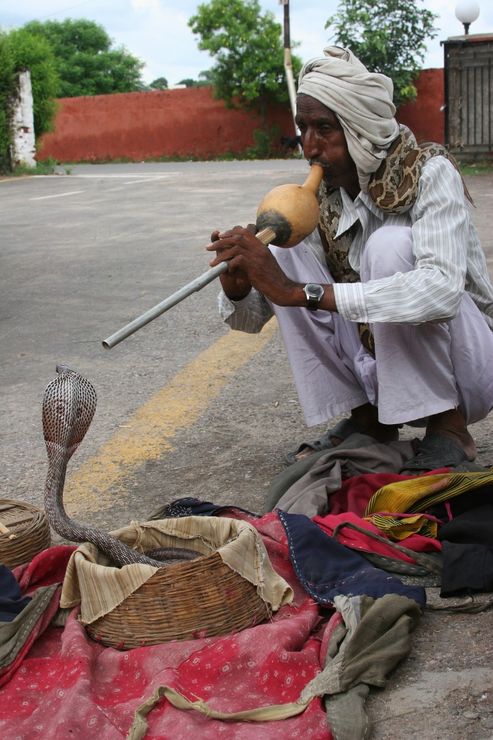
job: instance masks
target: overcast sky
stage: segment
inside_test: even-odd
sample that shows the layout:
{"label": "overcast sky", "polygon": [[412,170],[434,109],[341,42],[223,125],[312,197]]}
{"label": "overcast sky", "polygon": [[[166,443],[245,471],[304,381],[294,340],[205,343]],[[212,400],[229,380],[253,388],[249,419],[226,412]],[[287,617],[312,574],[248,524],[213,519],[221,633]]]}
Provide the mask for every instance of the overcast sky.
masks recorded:
{"label": "overcast sky", "polygon": [[[213,60],[205,53],[198,50],[196,41],[186,22],[194,13],[199,3],[193,0],[97,0],[0,0],[0,28],[6,31],[34,19],[42,21],[84,18],[93,20],[103,26],[117,46],[123,46],[145,63],[143,75],[145,81],[149,82],[164,75],[171,87],[185,78],[197,78],[200,72],[212,66]],[[339,0],[290,0],[291,38],[301,44],[295,51],[304,61],[321,54],[323,47],[334,40],[324,28],[328,16],[335,12]],[[428,44],[428,50],[424,64],[425,68],[443,66],[443,52],[440,41],[463,33],[463,28],[455,16],[456,0],[425,0],[417,4],[438,14],[437,22],[438,36]],[[479,0],[481,11],[478,20],[471,25],[470,33],[493,33],[493,0]],[[261,0],[262,8],[273,12],[281,23],[284,9],[278,0]]]}

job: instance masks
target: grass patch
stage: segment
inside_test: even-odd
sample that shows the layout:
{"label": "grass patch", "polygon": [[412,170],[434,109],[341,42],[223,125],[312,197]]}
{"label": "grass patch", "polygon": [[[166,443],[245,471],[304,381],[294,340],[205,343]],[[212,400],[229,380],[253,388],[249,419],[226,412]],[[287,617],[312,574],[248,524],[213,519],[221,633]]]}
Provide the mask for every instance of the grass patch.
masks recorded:
{"label": "grass patch", "polygon": [[485,160],[469,163],[460,163],[460,170],[462,174],[468,176],[472,175],[491,174],[493,173],[493,160]]}
{"label": "grass patch", "polygon": [[27,176],[53,174],[57,164],[55,160],[47,160],[45,161],[37,162],[34,167],[24,166],[16,166],[11,173],[5,173],[9,176],[17,177],[18,176]]}

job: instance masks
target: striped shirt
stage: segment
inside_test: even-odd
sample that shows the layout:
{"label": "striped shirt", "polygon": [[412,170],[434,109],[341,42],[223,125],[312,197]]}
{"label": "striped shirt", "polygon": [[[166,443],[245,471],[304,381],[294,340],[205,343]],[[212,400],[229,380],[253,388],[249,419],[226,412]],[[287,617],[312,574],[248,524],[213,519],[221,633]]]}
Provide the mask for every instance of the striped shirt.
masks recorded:
{"label": "striped shirt", "polygon": [[[363,249],[368,238],[382,225],[403,225],[412,227],[415,270],[365,282],[334,283],[336,305],[341,316],[353,322],[388,322],[418,324],[434,321],[446,321],[456,316],[464,289],[468,292],[484,316],[489,326],[493,329],[493,287],[489,278],[485,257],[471,215],[471,209],[465,198],[461,178],[452,164],[445,157],[437,156],[427,161],[422,169],[416,200],[409,210],[401,214],[387,213],[378,208],[367,193],[361,192],[354,201],[341,188],[342,210],[336,237],[358,223],[348,256],[351,267],[358,273]],[[259,293],[254,289],[241,301],[231,302],[223,292],[219,297],[220,315],[232,328],[252,333],[258,332],[273,314],[272,305]],[[304,240],[304,245],[314,251],[319,261],[325,264],[323,248],[317,230]]]}

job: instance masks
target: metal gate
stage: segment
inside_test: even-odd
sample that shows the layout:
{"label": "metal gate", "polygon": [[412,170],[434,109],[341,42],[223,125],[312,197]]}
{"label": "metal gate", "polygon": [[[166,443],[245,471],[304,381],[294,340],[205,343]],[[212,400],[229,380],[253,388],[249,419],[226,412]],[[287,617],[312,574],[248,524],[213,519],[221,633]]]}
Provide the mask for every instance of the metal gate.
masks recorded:
{"label": "metal gate", "polygon": [[443,42],[444,48],[445,90],[446,107],[445,114],[445,139],[450,151],[464,159],[472,159],[489,158],[493,153],[492,127],[493,109],[493,36],[476,35],[453,38]]}

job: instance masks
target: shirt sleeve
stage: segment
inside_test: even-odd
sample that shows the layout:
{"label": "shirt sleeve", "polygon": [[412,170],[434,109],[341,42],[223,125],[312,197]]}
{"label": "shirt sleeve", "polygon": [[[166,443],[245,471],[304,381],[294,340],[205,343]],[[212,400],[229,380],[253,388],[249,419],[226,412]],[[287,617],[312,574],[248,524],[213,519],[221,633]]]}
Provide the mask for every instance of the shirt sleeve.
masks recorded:
{"label": "shirt sleeve", "polygon": [[416,200],[409,212],[411,224],[416,269],[363,283],[339,284],[334,285],[336,304],[341,315],[349,320],[361,322],[386,322],[419,324],[432,321],[443,321],[453,318],[457,313],[464,290],[467,266],[467,248],[470,224],[470,214],[465,199],[461,177],[450,161],[440,155],[431,159],[423,166]]}
{"label": "shirt sleeve", "polygon": [[232,329],[242,331],[248,333],[258,333],[273,315],[273,311],[270,305],[263,295],[253,288],[243,300],[233,301],[227,297],[223,290],[218,297],[219,312],[222,318]]}

